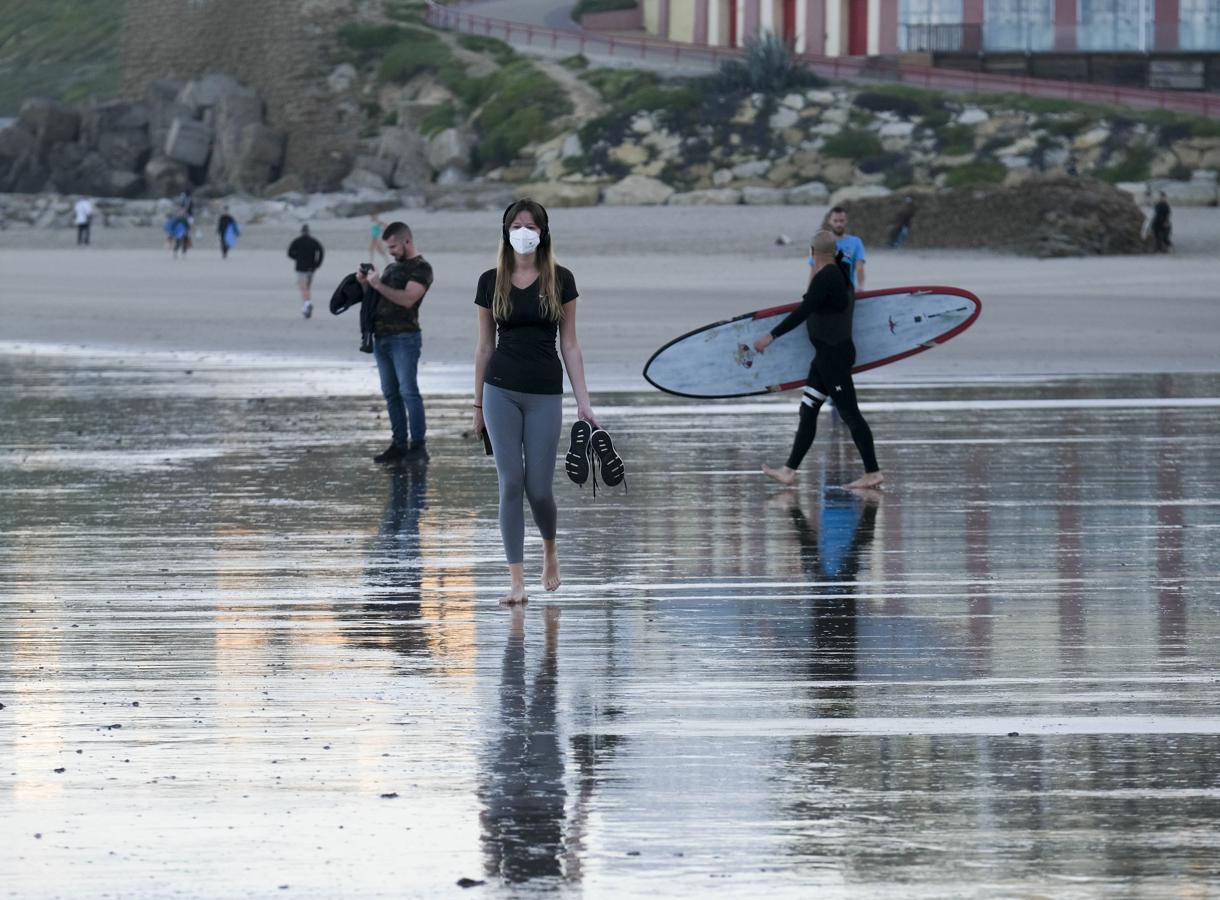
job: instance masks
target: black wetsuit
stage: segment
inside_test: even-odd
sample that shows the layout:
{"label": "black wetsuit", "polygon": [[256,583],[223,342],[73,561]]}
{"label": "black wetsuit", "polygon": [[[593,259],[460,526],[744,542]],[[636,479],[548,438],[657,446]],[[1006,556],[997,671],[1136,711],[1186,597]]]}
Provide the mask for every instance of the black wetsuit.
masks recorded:
{"label": "black wetsuit", "polygon": [[868,473],[879,471],[871,430],[859,410],[851,374],[856,354],[852,336],[852,321],[854,309],[854,295],[849,276],[841,262],[823,267],[813,277],[799,307],[770,332],[776,339],[805,322],[815,351],[804,392],[798,428],[787,467],[797,469],[813,442],[816,432],[816,419],[822,405],[829,396],[849,429]]}

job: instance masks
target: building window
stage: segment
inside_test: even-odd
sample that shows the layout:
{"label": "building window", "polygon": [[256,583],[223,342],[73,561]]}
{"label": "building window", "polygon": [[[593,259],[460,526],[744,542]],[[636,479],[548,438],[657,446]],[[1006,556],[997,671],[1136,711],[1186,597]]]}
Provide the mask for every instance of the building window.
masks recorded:
{"label": "building window", "polygon": [[1179,48],[1185,50],[1220,50],[1220,4],[1215,0],[1180,0]]}
{"label": "building window", "polygon": [[985,5],[983,38],[985,51],[1044,51],[1054,49],[1054,21],[1053,0],[986,0]]}
{"label": "building window", "polygon": [[899,49],[903,51],[934,50],[957,50],[961,47],[945,45],[961,45],[962,13],[962,0],[899,0]]}
{"label": "building window", "polygon": [[1083,50],[1106,51],[1129,51],[1144,52],[1152,49],[1154,32],[1153,28],[1155,0],[1079,0],[1078,47]]}

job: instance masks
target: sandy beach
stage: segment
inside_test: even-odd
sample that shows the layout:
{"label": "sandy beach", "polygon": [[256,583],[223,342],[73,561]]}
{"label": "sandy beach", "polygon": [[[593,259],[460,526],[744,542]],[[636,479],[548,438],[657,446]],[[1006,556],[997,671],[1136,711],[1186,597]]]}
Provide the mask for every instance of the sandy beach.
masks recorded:
{"label": "sandy beach", "polygon": [[[52,349],[231,353],[367,366],[372,362],[357,352],[357,315],[331,317],[324,308],[333,286],[365,256],[366,219],[313,222],[328,256],[316,279],[314,319],[303,321],[286,247],[297,229],[283,225],[247,225],[240,245],[222,262],[213,234],[203,226],[188,259],[173,260],[156,229],[95,229],[93,246],[77,249],[72,231],[0,231],[0,350]],[[863,382],[1027,377],[1032,375],[1215,371],[1218,367],[1220,210],[1181,209],[1174,212],[1177,252],[1171,256],[1040,260],[976,252],[912,252],[870,248],[867,288],[940,283],[970,289],[984,301],[983,316],[968,332],[935,350],[862,376]],[[603,208],[554,210],[553,226],[558,257],[575,273],[580,293],[579,328],[594,389],[646,389],[640,370],[650,354],[665,341],[705,323],[799,298],[807,272],[803,246],[821,209],[791,207],[679,208]],[[465,390],[474,333],[473,291],[478,276],[493,260],[499,227],[494,212],[401,212],[416,231],[418,248],[435,265],[436,281],[421,310],[425,332],[422,382],[431,391]],[[794,241],[786,247],[773,243],[783,233]]]}
{"label": "sandy beach", "polygon": [[0,897],[29,900],[69,897],[419,897],[548,898],[690,897],[854,898],[1201,896],[1220,882],[1216,778],[1220,456],[1218,211],[1179,211],[1180,253],[1168,258],[1031,260],[991,254],[873,252],[868,286],[950,283],[984,298],[979,323],[941,348],[866,374],[860,394],[888,480],[882,492],[843,491],[861,464],[846,428],[825,413],[796,489],[780,490],[758,472],[787,454],[795,418],[793,394],[703,404],[650,390],[638,372],[660,343],[711,320],[796,298],[806,273],[801,245],[775,246],[781,232],[803,241],[809,209],[558,209],[555,242],[583,292],[578,316],[596,409],[627,462],[627,485],[596,495],[555,473],[563,586],[549,595],[538,585],[541,541],[526,527],[527,606],[507,609],[495,465],[469,436],[474,284],[497,241],[495,213],[410,214],[438,281],[423,305],[429,461],[383,468],[368,459],[389,437],[372,359],[357,352],[357,316],[326,313],[329,286],[363,257],[363,221],[313,223],[328,252],[311,321],[301,319],[283,226],[252,226],[227,262],[207,233],[187,259],[172,260],[155,231],[95,229],[95,245],[78,251],[70,233],[0,232],[0,839],[6,849]]}

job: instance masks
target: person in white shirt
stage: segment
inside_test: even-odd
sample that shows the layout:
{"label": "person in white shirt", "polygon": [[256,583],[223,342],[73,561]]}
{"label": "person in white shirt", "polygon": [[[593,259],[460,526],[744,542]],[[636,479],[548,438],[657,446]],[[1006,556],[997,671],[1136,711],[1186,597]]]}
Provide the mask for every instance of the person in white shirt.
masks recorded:
{"label": "person in white shirt", "polygon": [[77,245],[88,245],[90,241],[90,229],[93,212],[93,204],[87,197],[80,197],[74,206],[75,218],[75,223],[77,230]]}

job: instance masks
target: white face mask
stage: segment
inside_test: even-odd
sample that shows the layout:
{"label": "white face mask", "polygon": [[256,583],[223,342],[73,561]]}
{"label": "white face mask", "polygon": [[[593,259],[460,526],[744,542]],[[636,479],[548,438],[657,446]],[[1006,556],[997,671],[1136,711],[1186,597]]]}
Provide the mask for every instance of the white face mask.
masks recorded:
{"label": "white face mask", "polygon": [[538,247],[541,239],[538,233],[528,228],[521,227],[510,230],[509,235],[509,242],[515,251],[523,255],[531,253]]}

